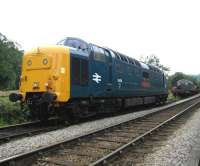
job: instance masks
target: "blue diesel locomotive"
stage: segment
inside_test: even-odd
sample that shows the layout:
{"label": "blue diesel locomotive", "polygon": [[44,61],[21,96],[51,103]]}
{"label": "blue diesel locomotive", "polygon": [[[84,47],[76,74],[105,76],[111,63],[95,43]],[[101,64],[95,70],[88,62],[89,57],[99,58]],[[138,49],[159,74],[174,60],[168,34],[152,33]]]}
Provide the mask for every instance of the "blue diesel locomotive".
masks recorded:
{"label": "blue diesel locomotive", "polygon": [[[22,76],[20,92],[19,94],[10,94],[10,100],[14,101],[20,100],[31,108],[33,115],[37,116],[40,119],[47,119],[51,113],[55,113],[62,118],[67,119],[72,119],[75,117],[83,117],[101,112],[116,111],[126,107],[154,103],[163,103],[167,100],[168,93],[166,85],[166,79],[163,72],[156,67],[145,64],[122,54],[109,48],[100,47],[96,45],[88,43],[78,38],[68,37],[57,43],[57,46],[50,47],[39,47],[29,52],[24,55]],[[57,75],[53,73],[58,73]]]}

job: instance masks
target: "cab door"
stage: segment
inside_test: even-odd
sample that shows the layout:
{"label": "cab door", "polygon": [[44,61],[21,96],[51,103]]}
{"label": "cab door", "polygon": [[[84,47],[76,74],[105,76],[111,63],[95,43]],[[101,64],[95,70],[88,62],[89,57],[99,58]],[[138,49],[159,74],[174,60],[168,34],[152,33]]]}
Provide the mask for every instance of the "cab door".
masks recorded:
{"label": "cab door", "polygon": [[112,91],[112,86],[113,78],[112,63],[112,57],[109,51],[105,49],[104,49],[106,57],[106,61],[108,69],[108,71],[107,76],[108,74],[107,86],[106,91],[108,92]]}
{"label": "cab door", "polygon": [[96,97],[107,97],[111,95],[112,91],[112,58],[110,54],[107,50],[97,46],[93,45],[92,46],[91,60],[90,77],[90,84],[91,86],[90,91],[90,95]]}

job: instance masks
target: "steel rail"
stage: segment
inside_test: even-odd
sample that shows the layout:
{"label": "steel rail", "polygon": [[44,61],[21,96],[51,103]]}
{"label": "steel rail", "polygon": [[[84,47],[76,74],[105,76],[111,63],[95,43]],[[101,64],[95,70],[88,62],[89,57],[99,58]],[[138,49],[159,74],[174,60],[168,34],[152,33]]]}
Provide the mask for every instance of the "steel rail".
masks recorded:
{"label": "steel rail", "polygon": [[60,128],[59,126],[55,126],[53,125],[56,121],[56,119],[50,119],[44,126],[40,121],[36,121],[30,122],[14,125],[10,125],[5,127],[1,127],[0,130],[0,144],[4,143],[5,141],[9,141],[11,139],[20,137],[25,136],[36,135],[38,133],[50,131]]}
{"label": "steel rail", "polygon": [[34,125],[40,122],[38,121],[33,121],[31,122],[27,122],[13,125],[9,125],[4,127],[0,127],[0,131],[10,129],[14,128],[12,129],[19,127],[25,127],[30,125]]}
{"label": "steel rail", "polygon": [[[58,129],[58,127],[53,127],[54,126],[50,127],[46,127],[37,129],[33,129],[25,131],[18,133],[12,134],[8,134],[2,137],[0,137],[0,144],[4,141],[8,141],[14,138],[16,138],[26,136],[36,135],[38,133],[50,131]],[[1,132],[0,134],[1,136]]]}
{"label": "steel rail", "polygon": [[[141,116],[137,118],[135,118],[135,117],[126,121],[117,123],[118,124],[113,124],[100,129],[94,130],[91,131],[85,134],[78,135],[56,143],[51,145],[46,146],[27,152],[15,155],[4,159],[0,160],[0,165],[8,164],[9,165],[11,163],[16,163],[14,162],[34,155],[41,154],[47,151],[60,146],[61,145],[75,141],[80,140],[91,135],[101,132],[105,131],[114,127],[120,126],[124,124],[128,123],[131,121],[139,120],[157,113],[160,112],[170,109],[171,109],[180,105],[194,100],[199,98],[200,96],[200,94],[199,94],[190,98],[180,101],[176,102],[166,106],[164,106],[161,108],[156,108],[156,112],[152,112],[146,115]],[[106,158],[105,157],[103,161],[105,161]],[[116,153],[118,153],[117,151]]]}
{"label": "steel rail", "polygon": [[176,119],[182,115],[186,112],[190,110],[196,106],[200,103],[200,101],[197,102],[188,107],[182,111],[178,113],[172,117],[168,119],[160,124],[153,128],[141,135],[135,138],[129,142],[120,147],[112,152],[103,157],[89,165],[91,166],[95,166],[103,164],[106,164],[108,160],[109,160],[119,154],[119,155],[122,154],[125,149],[131,146],[135,146],[138,141],[143,141],[146,136],[150,135],[154,132],[157,131],[157,130],[165,125],[166,125],[170,122]]}

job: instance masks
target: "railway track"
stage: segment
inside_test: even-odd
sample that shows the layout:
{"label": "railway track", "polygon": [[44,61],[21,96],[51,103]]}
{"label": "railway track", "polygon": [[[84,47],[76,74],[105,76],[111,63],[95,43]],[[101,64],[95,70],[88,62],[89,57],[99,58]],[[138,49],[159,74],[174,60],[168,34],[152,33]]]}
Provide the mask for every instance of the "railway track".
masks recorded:
{"label": "railway track", "polygon": [[[59,129],[60,128],[65,126],[57,126],[61,124],[60,122],[58,123],[57,119],[51,119],[44,125],[38,121],[30,122],[14,125],[12,125],[4,127],[0,127],[0,145],[3,143],[7,142],[13,139],[25,136],[29,136],[39,134],[43,132],[47,132],[53,130]],[[142,109],[142,107],[139,107],[135,109],[137,111]],[[171,102],[167,103],[165,104],[168,104],[173,103]],[[120,114],[124,114],[126,112],[123,112]],[[99,117],[104,117],[104,115],[102,115]],[[79,122],[84,122],[84,120],[83,120]],[[152,108],[150,105],[149,108]],[[98,119],[97,116],[96,119]],[[95,116],[93,119],[94,120]],[[120,115],[119,113],[118,115]],[[127,112],[128,114],[128,111]]]}
{"label": "railway track", "polygon": [[161,110],[136,119],[134,119],[101,129],[79,136],[45,147],[25,153],[14,156],[0,161],[0,165],[8,165],[12,164],[17,165],[97,165],[106,164],[114,158],[120,154],[126,151],[129,147],[138,145],[137,143],[144,140],[146,136],[147,136],[158,130],[163,126],[168,124],[188,111],[196,108],[200,106],[200,101],[199,96],[176,105],[172,105]]}
{"label": "railway track", "polygon": [[[197,109],[193,108],[192,110],[188,111],[187,111],[179,117],[177,119],[173,120],[163,127],[160,128],[149,135],[148,135],[143,139],[136,141],[134,146],[127,146],[127,148],[119,155],[117,155],[113,156],[109,161],[108,159],[107,165],[114,166],[129,166],[138,165],[136,166],[145,165],[192,165],[198,165],[198,158],[196,163],[191,161],[186,163],[186,161],[180,159],[182,155],[183,156],[184,152],[184,150],[179,146],[175,146],[183,141],[186,141],[184,140],[178,140],[181,142],[175,142],[178,141],[173,139],[179,129],[185,126],[187,122],[190,117],[194,116],[195,112],[197,112]],[[166,148],[170,146],[170,143],[174,145],[172,149],[170,150]],[[162,155],[158,157],[158,156],[154,154],[159,154],[159,151]],[[150,158],[148,157],[152,155],[155,157]],[[179,150],[179,154],[175,152]],[[162,156],[165,154],[166,156],[162,158]],[[179,161],[174,158],[179,158]],[[185,154],[186,155],[184,158],[188,156]],[[166,154],[167,152],[168,154],[167,156]],[[191,130],[190,128],[187,129]]]}
{"label": "railway track", "polygon": [[[13,139],[25,136],[29,136],[38,134],[43,132],[52,131],[50,130],[55,130],[61,127],[61,126],[58,125],[57,121],[57,119],[51,119],[45,124],[43,124],[39,121],[29,122],[15,125],[11,125],[6,127],[1,127],[0,130],[0,144],[7,142]],[[55,125],[56,123],[57,125]]]}

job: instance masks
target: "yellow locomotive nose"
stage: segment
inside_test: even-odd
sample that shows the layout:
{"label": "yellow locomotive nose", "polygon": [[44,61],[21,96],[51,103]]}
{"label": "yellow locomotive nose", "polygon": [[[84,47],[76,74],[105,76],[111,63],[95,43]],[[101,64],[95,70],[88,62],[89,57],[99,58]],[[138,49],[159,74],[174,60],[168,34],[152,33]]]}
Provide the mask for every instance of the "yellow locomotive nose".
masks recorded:
{"label": "yellow locomotive nose", "polygon": [[25,100],[27,95],[30,94],[40,93],[41,94],[46,92],[51,93],[56,95],[56,101],[61,102],[67,101],[69,99],[70,93],[70,57],[69,49],[65,47],[57,46],[48,46],[50,47],[45,47],[37,48],[27,52],[25,52],[23,59],[22,69],[22,73],[20,81],[20,92],[23,96],[24,101]]}
{"label": "yellow locomotive nose", "polygon": [[[49,82],[47,81],[51,78],[52,64],[52,56],[48,54],[46,54],[40,51],[34,52],[30,52],[24,55],[23,64],[23,69],[21,79],[21,90],[26,89],[26,92],[43,92],[47,91],[46,87],[45,85]],[[36,49],[39,50],[39,49],[40,48]]]}

